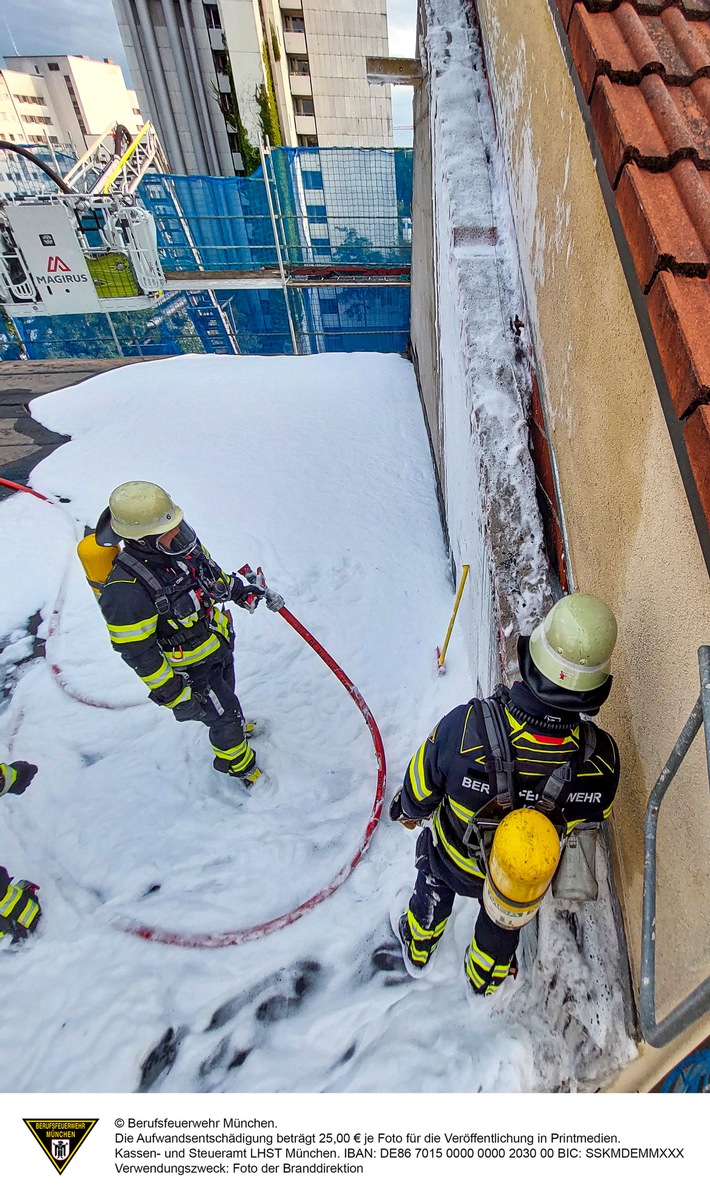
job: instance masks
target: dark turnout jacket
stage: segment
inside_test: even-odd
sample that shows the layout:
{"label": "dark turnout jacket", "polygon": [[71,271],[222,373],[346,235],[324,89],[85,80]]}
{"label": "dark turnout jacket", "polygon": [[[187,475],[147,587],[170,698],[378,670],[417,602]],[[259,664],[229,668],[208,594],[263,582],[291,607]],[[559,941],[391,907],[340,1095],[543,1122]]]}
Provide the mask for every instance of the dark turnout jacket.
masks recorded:
{"label": "dark turnout jacket", "polygon": [[[225,650],[231,640],[231,617],[219,607],[224,596],[217,602],[201,584],[190,555],[172,560],[161,554],[142,551],[130,544],[129,554],[145,566],[165,590],[166,601],[158,606],[154,592],[134,569],[122,562],[120,554],[102,590],[99,603],[106,622],[113,647],[148,686],[154,700],[171,706],[180,691],[175,689],[175,674],[189,671]],[[220,579],[228,590],[228,579],[215,564]]]}
{"label": "dark turnout jacket", "polygon": [[[403,814],[410,819],[431,819],[436,854],[447,872],[466,886],[479,884],[483,875],[463,837],[470,822],[492,798],[484,742],[472,702],[467,702],[444,716],[410,761],[403,784],[401,803]],[[619,754],[612,736],[596,727],[596,745],[590,758],[583,761],[584,735],[578,716],[561,715],[558,726],[542,715],[539,703],[524,683],[515,684],[504,712],[509,726],[509,738],[515,761],[514,778],[518,803],[533,806],[551,770],[572,760],[577,771],[557,802],[569,829],[580,822],[599,822],[609,817],[619,780]]]}

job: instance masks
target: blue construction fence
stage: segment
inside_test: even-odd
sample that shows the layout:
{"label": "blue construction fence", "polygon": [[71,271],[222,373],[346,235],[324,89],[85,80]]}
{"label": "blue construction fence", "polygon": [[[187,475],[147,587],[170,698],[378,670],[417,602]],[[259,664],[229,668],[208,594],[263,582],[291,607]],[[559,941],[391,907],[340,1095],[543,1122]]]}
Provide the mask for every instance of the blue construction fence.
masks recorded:
{"label": "blue construction fence", "polygon": [[[242,290],[171,293],[150,311],[89,315],[14,319],[22,344],[8,330],[0,331],[0,354],[3,359],[109,358],[196,353],[227,354],[293,354],[294,344],[282,290]],[[288,297],[298,354],[307,354],[328,351],[366,351],[404,352],[409,334],[409,288],[407,287],[328,287],[293,289]]]}
{"label": "blue construction fence", "polygon": [[275,226],[284,266],[409,266],[411,259],[412,153],[410,149],[291,148],[273,148],[265,161],[272,207],[261,167],[249,177],[168,176],[147,174],[138,193],[156,221],[160,256],[165,271],[241,271],[278,266]]}
{"label": "blue construction fence", "polygon": [[[56,186],[48,175],[30,161],[9,151],[0,150],[0,195],[6,196],[21,195],[51,194],[56,192]],[[51,148],[41,144],[28,144],[21,147],[31,152],[38,159],[61,176],[65,176],[76,163],[76,155],[71,148],[63,147]]]}

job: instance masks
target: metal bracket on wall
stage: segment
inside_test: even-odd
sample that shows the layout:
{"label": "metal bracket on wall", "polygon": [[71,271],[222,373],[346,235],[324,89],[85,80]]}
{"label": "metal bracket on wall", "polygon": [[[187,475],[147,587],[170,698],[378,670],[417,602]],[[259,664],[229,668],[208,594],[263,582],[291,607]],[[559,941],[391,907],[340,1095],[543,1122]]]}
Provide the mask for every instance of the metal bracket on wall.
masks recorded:
{"label": "metal bracket on wall", "polygon": [[366,57],[366,71],[368,83],[377,84],[395,84],[417,86],[423,81],[423,74],[421,65],[417,59],[386,57]]}
{"label": "metal bracket on wall", "polygon": [[654,1047],[664,1047],[710,1010],[710,978],[709,976],[661,1021],[656,1020],[655,1003],[656,897],[657,831],[660,807],[671,783],[702,725],[704,730],[708,772],[710,778],[710,646],[701,646],[698,650],[700,678],[700,694],[659,778],[650,795],[646,813],[644,843],[645,848],[642,935],[641,979],[639,1009],[641,1030],[644,1040]]}

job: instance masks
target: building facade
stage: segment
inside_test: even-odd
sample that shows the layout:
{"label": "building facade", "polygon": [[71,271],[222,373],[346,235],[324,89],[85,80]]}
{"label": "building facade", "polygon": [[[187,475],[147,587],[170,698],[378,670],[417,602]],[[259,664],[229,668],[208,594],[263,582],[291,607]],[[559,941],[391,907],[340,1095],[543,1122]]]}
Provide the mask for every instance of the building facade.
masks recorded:
{"label": "building facade", "polygon": [[108,60],[98,61],[78,55],[60,56],[6,56],[7,69],[0,74],[0,137],[17,143],[71,147],[79,157],[111,123],[121,123],[132,133],[137,133],[144,123],[134,90],[127,89],[120,66]]}
{"label": "building facade", "polygon": [[112,0],[141,106],[157,127],[175,174],[248,175],[259,165],[258,142],[267,138],[273,145],[381,147],[393,145],[390,86],[367,83],[365,58],[388,54],[386,0],[354,0],[346,13],[336,0]]}

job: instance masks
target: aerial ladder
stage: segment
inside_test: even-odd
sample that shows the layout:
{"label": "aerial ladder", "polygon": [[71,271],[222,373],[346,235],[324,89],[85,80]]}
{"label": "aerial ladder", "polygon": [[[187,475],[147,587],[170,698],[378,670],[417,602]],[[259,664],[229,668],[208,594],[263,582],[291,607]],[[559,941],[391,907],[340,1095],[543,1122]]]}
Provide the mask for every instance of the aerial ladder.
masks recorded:
{"label": "aerial ladder", "polygon": [[158,255],[155,220],[138,199],[137,187],[148,169],[166,170],[167,164],[155,130],[148,121],[135,136],[119,123],[108,127],[63,178],[26,148],[0,140],[0,149],[22,155],[52,179],[58,191],[14,196],[0,201],[0,302],[11,317],[140,310],[154,307],[164,290],[165,279]]}

